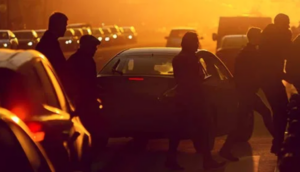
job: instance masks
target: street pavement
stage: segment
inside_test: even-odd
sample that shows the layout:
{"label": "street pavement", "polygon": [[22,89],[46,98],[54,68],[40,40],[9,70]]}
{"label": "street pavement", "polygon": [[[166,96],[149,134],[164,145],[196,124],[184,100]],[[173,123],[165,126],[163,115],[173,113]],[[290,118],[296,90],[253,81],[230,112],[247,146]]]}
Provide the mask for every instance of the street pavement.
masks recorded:
{"label": "street pavement", "polygon": [[[170,171],[164,168],[165,155],[168,148],[168,140],[151,140],[147,146],[147,150],[139,152],[134,151],[134,145],[130,138],[118,138],[116,139],[110,139],[107,150],[99,158],[94,168],[107,172],[166,172]],[[241,158],[239,162],[228,162],[225,169],[213,170],[217,172],[274,172],[276,164],[276,157],[270,153],[270,150],[272,138],[264,126],[261,116],[255,113],[255,128],[251,140],[247,143],[239,144],[235,146],[234,153],[235,155]],[[202,166],[201,155],[195,153],[192,142],[188,140],[181,142],[179,149],[179,163],[186,168],[185,172],[203,172]],[[165,42],[159,41],[161,42],[154,42],[150,43],[148,42],[131,45],[121,46],[109,48],[102,48],[95,54],[95,60],[99,71],[109,59],[119,52],[125,49],[135,47],[151,47],[164,46]],[[219,161],[223,161],[222,157],[219,157],[218,152],[223,144],[226,137],[216,138],[215,146],[213,150],[214,157]],[[203,48],[214,51],[213,46],[207,46]],[[72,53],[66,53],[67,57]]]}

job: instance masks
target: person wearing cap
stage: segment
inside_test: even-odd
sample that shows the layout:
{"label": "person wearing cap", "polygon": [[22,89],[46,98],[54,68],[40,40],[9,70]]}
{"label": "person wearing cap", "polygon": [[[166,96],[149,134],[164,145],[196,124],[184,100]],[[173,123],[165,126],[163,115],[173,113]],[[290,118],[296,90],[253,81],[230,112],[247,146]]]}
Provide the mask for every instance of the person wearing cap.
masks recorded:
{"label": "person wearing cap", "polygon": [[80,118],[81,121],[86,128],[90,132],[92,139],[92,145],[93,153],[98,154],[102,142],[104,130],[102,128],[104,124],[102,124],[103,121],[99,107],[99,104],[97,100],[97,73],[96,64],[93,58],[97,50],[97,48],[101,43],[98,39],[91,35],[83,35],[80,40],[80,46],[78,50],[67,60],[68,78],[68,86],[66,90],[71,99],[74,103],[76,107],[76,112]]}
{"label": "person wearing cap", "polygon": [[[212,158],[210,146],[211,134],[212,125],[210,117],[206,111],[207,106],[206,106],[203,93],[202,84],[204,80],[204,71],[199,59],[196,55],[199,45],[199,40],[197,34],[192,32],[188,32],[183,36],[181,45],[182,49],[178,55],[174,57],[172,62],[174,74],[175,79],[177,84],[176,93],[176,97],[177,101],[183,108],[184,112],[179,114],[179,123],[182,123],[182,121],[187,121],[187,126],[180,128],[181,124],[179,126],[176,130],[174,134],[179,136],[179,131],[189,127],[187,133],[193,141],[195,147],[199,140],[201,142],[201,153],[203,153],[203,168],[207,170],[212,169],[223,167],[226,164],[223,162],[219,163]],[[180,166],[177,161],[177,148],[180,141],[180,137],[174,137],[170,138],[169,149],[166,162],[166,166],[171,169],[178,170],[184,170]]]}

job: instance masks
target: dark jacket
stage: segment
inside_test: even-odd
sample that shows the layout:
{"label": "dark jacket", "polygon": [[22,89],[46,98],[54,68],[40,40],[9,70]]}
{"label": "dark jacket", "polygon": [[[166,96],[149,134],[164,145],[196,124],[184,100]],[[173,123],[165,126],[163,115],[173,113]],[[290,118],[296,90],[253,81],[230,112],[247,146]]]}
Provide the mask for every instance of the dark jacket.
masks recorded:
{"label": "dark jacket", "polygon": [[68,76],[68,82],[67,87],[68,93],[73,100],[74,100],[76,105],[84,106],[85,105],[92,106],[98,104],[97,101],[97,75],[96,64],[92,57],[87,57],[87,55],[79,49],[79,50],[72,55],[70,57],[67,61]]}
{"label": "dark jacket", "polygon": [[175,56],[172,62],[174,74],[175,79],[178,86],[177,87],[177,92],[180,94],[190,95],[198,92],[201,91],[202,83],[204,79],[204,71],[199,59],[195,54],[196,53],[190,53],[182,51],[176,56]]}
{"label": "dark jacket", "polygon": [[45,55],[48,59],[58,75],[62,81],[62,83],[64,79],[63,79],[66,61],[66,60],[62,51],[60,45],[58,41],[58,38],[53,35],[50,31],[46,31],[42,37],[39,43],[37,44],[36,49],[38,51]]}
{"label": "dark jacket", "polygon": [[236,85],[238,91],[244,93],[248,93],[253,94],[257,92],[260,86],[260,80],[259,73],[257,69],[259,62],[259,54],[258,50],[255,46],[248,43],[247,46],[242,49],[236,58],[235,63],[235,70],[234,68],[235,74],[234,76]]}

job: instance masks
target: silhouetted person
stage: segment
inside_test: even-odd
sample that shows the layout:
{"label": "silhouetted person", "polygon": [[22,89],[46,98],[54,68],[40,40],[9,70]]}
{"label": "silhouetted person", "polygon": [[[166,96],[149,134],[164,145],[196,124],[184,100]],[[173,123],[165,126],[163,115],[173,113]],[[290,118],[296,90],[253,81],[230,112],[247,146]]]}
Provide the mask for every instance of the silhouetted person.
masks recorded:
{"label": "silhouetted person", "polygon": [[86,128],[90,132],[92,139],[92,153],[96,156],[103,147],[107,137],[107,132],[105,127],[106,123],[104,122],[102,114],[99,108],[99,104],[97,100],[98,91],[97,90],[97,73],[96,64],[93,58],[97,50],[97,48],[101,43],[98,39],[93,36],[89,35],[83,35],[80,40],[80,47],[67,61],[68,76],[69,76],[67,89],[69,94],[71,98],[75,103],[76,108],[76,112],[79,116],[81,121]]}
{"label": "silhouetted person", "polygon": [[39,43],[37,44],[36,49],[38,51],[45,55],[48,59],[53,67],[60,78],[63,83],[64,81],[64,77],[63,79],[66,61],[65,57],[58,41],[58,37],[63,37],[66,31],[67,23],[68,19],[66,15],[62,13],[57,12],[53,14],[52,14],[49,19],[48,29],[44,34],[41,39]]}
{"label": "silhouetted person", "polygon": [[[181,43],[182,51],[178,55],[174,57],[172,64],[173,64],[174,75],[177,85],[176,92],[177,90],[176,98],[180,104],[184,107],[185,113],[179,115],[185,115],[178,118],[183,118],[188,121],[188,125],[184,128],[178,128],[177,131],[188,129],[189,134],[194,141],[201,139],[202,145],[203,160],[203,165],[204,169],[210,169],[222,167],[226,163],[219,163],[213,160],[209,146],[211,133],[210,131],[212,126],[211,118],[206,111],[205,100],[202,87],[202,84],[204,80],[204,70],[198,58],[195,53],[198,49],[199,45],[199,40],[197,34],[191,32],[187,32],[184,36]],[[167,167],[171,168],[180,169],[176,159],[176,153],[180,138],[170,138],[170,144],[169,151],[166,163]]]}
{"label": "silhouetted person", "polygon": [[238,119],[237,128],[233,132],[228,135],[227,139],[220,152],[221,156],[231,161],[238,161],[239,159],[233,156],[231,152],[232,148],[236,142],[237,139],[240,134],[239,128],[246,124],[242,123],[243,119],[247,118],[247,115],[253,115],[253,111],[257,111],[260,115],[261,113],[265,125],[269,132],[273,135],[274,130],[273,127],[273,123],[271,111],[268,108],[257,94],[260,87],[261,82],[260,78],[260,74],[257,70],[257,66],[259,63],[259,57],[258,46],[260,42],[261,34],[261,29],[257,28],[250,28],[247,33],[248,43],[246,47],[240,52],[236,59],[235,66],[235,76],[234,76],[239,99]]}
{"label": "silhouetted person", "polygon": [[261,58],[260,59],[260,70],[262,78],[262,88],[268,100],[271,107],[273,113],[274,131],[274,137],[273,144],[271,150],[272,153],[278,154],[283,142],[287,123],[287,114],[286,109],[288,101],[285,88],[282,82],[282,80],[286,77],[283,71],[284,67],[284,62],[289,54],[289,49],[291,45],[291,31],[287,28],[289,28],[289,21],[286,17],[279,15],[279,17],[276,17],[274,22],[275,24],[270,24],[263,30],[262,35],[262,40],[259,49]]}
{"label": "silhouetted person", "polygon": [[300,89],[300,67],[299,69],[300,63],[300,35],[298,35],[294,40],[292,44],[290,56],[288,57],[286,67],[287,77],[288,75],[287,79],[290,83],[294,84],[294,85],[297,89],[299,93]]}

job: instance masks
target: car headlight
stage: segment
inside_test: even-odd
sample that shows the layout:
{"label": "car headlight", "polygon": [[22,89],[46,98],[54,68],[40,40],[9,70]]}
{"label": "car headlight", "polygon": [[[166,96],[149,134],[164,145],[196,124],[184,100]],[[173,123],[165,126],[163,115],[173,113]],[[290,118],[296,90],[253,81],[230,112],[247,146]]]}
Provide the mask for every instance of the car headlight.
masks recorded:
{"label": "car headlight", "polygon": [[103,106],[102,101],[99,97],[97,100],[99,104],[99,109],[103,109]]}
{"label": "car headlight", "polygon": [[131,35],[129,35],[128,38],[131,39],[134,37]]}
{"label": "car headlight", "polygon": [[3,44],[4,47],[8,47],[8,44],[6,43]]}
{"label": "car headlight", "polygon": [[115,35],[114,33],[113,38],[116,39],[117,37],[116,33]]}
{"label": "car headlight", "polygon": [[102,41],[102,37],[98,37],[98,40],[101,41]]}
{"label": "car headlight", "polygon": [[27,44],[28,46],[32,46],[33,44],[33,42],[28,42]]}
{"label": "car headlight", "polygon": [[67,44],[71,44],[72,42],[72,40],[68,40],[64,42]]}
{"label": "car headlight", "polygon": [[78,39],[77,41],[78,45],[80,42]]}
{"label": "car headlight", "polygon": [[107,37],[106,36],[105,41],[109,41],[110,39],[111,38]]}

